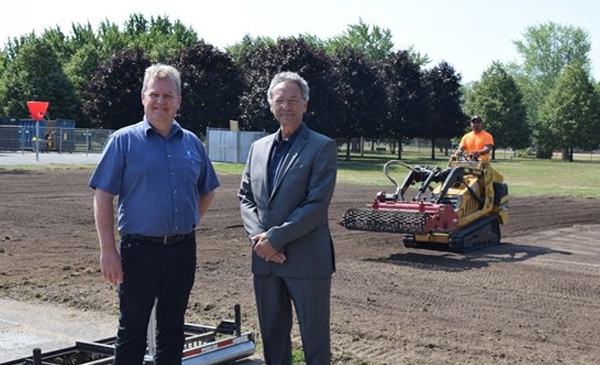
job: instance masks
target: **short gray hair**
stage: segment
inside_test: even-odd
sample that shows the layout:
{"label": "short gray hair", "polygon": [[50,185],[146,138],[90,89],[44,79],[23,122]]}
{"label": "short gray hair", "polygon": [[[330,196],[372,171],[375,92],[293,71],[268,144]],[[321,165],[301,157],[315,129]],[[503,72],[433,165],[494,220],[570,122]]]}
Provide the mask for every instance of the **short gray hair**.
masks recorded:
{"label": "short gray hair", "polygon": [[146,68],[142,88],[142,92],[146,92],[149,82],[154,80],[167,78],[173,80],[175,84],[178,96],[181,96],[181,82],[180,73],[175,67],[168,65],[160,64],[156,64]]}
{"label": "short gray hair", "polygon": [[302,97],[305,101],[309,102],[309,87],[307,81],[298,74],[299,73],[288,71],[284,71],[276,74],[271,81],[269,87],[267,91],[267,100],[270,106],[273,100],[272,95],[273,88],[278,84],[285,81],[295,82],[301,89]]}

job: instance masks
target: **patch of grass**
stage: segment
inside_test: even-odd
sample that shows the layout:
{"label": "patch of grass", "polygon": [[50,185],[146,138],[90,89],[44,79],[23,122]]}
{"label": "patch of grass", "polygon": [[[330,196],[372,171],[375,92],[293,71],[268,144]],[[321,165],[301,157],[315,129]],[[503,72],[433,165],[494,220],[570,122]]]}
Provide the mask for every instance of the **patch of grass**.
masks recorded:
{"label": "patch of grass", "polygon": [[229,163],[217,162],[213,162],[213,165],[216,171],[220,173],[227,174],[242,175],[245,164],[239,163]]}
{"label": "patch of grass", "polygon": [[[492,165],[497,172],[502,174],[512,196],[565,196],[600,199],[600,164],[592,162],[585,161],[566,162],[557,160],[519,159],[493,160]],[[344,161],[342,156],[338,164],[338,175],[337,182],[364,185],[372,185],[374,189],[374,194],[382,187],[394,187],[393,183],[383,174],[383,166],[390,159],[385,157],[376,157],[354,158],[350,161]],[[415,165],[446,168],[448,160],[444,159],[408,159],[403,161],[411,166]],[[221,173],[241,175],[245,164],[215,163],[216,170]],[[390,176],[400,183],[409,171],[405,166],[393,165],[389,170]]]}
{"label": "patch of grass", "polygon": [[5,173],[14,173],[32,171],[61,170],[86,169],[93,169],[97,166],[94,164],[41,164],[37,165],[29,164],[31,165],[25,164],[21,165],[0,165],[0,172]]}
{"label": "patch of grass", "polygon": [[[588,161],[565,162],[557,159],[547,160],[514,158],[492,161],[493,168],[503,176],[511,196],[561,196],[600,199],[600,163]],[[385,156],[352,157],[352,161],[345,161],[341,154],[338,164],[338,174],[337,183],[346,184],[373,185],[374,194],[383,187],[388,189],[395,186],[383,173],[383,165],[391,159]],[[92,164],[53,164],[48,165],[22,165],[0,166],[0,173],[25,173],[32,171],[49,170],[92,169],[96,166]],[[241,176],[244,168],[244,163],[228,163],[214,162],[216,171],[223,174],[232,174]],[[410,158],[402,161],[413,167],[414,165],[446,168],[448,160],[444,159],[433,160],[429,159]],[[391,177],[401,183],[408,172],[408,168],[394,164],[389,170]]]}
{"label": "patch of grass", "polygon": [[544,195],[553,196],[565,196],[595,198],[600,198],[600,167],[597,163],[585,162],[565,162],[557,160],[527,160],[513,159],[493,162],[495,169],[503,175],[512,195],[523,196],[540,196]]}
{"label": "patch of grass", "polygon": [[293,349],[292,352],[292,360],[294,364],[303,364],[304,362],[304,355],[302,349]]}

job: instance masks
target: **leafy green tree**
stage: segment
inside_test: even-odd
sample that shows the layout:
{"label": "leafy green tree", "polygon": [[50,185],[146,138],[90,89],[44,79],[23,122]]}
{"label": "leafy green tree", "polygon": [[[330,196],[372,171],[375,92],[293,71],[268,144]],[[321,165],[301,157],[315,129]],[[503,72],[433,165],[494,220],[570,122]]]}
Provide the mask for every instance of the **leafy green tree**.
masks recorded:
{"label": "leafy green tree", "polygon": [[279,128],[270,111],[266,96],[269,84],[273,76],[280,71],[292,71],[298,73],[308,81],[311,90],[308,109],[304,116],[304,122],[313,129],[332,137],[336,136],[337,124],[344,123],[343,104],[340,98],[340,82],[338,72],[331,72],[334,68],[333,60],[320,48],[311,45],[301,37],[297,38],[280,38],[275,45],[269,45],[257,50],[252,58],[246,58],[240,66],[245,85],[245,89],[240,101],[241,111],[241,129],[273,132]]}
{"label": "leafy green tree", "polygon": [[584,29],[562,25],[553,22],[528,27],[523,34],[523,40],[512,41],[523,60],[523,64],[512,63],[509,69],[513,75],[523,95],[527,110],[529,122],[535,130],[538,119],[539,108],[554,85],[555,81],[566,67],[573,63],[578,63],[586,69],[590,68],[589,54],[591,47],[591,42],[588,34]]}
{"label": "leafy green tree", "polygon": [[12,113],[8,104],[19,103],[18,101],[13,101],[13,99],[17,97],[12,93],[13,85],[16,81],[15,75],[11,75],[8,73],[12,63],[16,57],[21,46],[23,44],[30,40],[35,39],[35,35],[32,33],[17,38],[9,39],[6,43],[0,55],[0,116],[12,116],[6,113]]}
{"label": "leafy green tree", "polygon": [[89,22],[84,24],[72,24],[71,34],[69,40],[76,53],[80,48],[90,45],[94,46],[98,53],[101,46],[101,42],[99,38],[95,33],[90,23]]}
{"label": "leafy green tree", "polygon": [[97,37],[100,42],[99,51],[102,59],[106,60],[111,57],[115,53],[128,49],[128,39],[124,33],[120,30],[118,25],[107,20],[104,20],[99,24]]}
{"label": "leafy green tree", "polygon": [[6,93],[4,79],[6,70],[10,61],[7,52],[4,51],[0,51],[0,97],[5,91]]}
{"label": "leafy green tree", "polygon": [[76,115],[76,98],[74,88],[63,71],[61,63],[52,47],[47,42],[30,36],[25,42],[20,44],[18,52],[12,60],[8,63],[3,76],[3,86],[0,90],[0,102],[2,114],[12,117],[26,118],[30,115],[25,101],[34,100],[42,100],[50,103],[47,113],[48,117],[54,119],[74,119]]}
{"label": "leafy green tree", "polygon": [[59,61],[63,64],[68,63],[72,56],[82,47],[86,45],[91,44],[98,47],[99,43],[89,22],[87,24],[83,25],[72,23],[70,35],[66,33],[58,26],[52,28],[48,28],[43,31],[40,37],[36,37],[50,45],[56,54]]}
{"label": "leafy green tree", "polygon": [[177,50],[194,45],[198,40],[197,33],[191,28],[186,27],[177,19],[173,24],[167,16],[151,17],[149,21],[145,19],[142,14],[132,14],[125,24],[123,32],[127,41],[128,48],[140,48],[144,50],[148,53],[150,59],[156,62],[163,62],[174,54]]}
{"label": "leafy green tree", "polygon": [[61,30],[59,26],[56,26],[56,28],[50,29],[46,29],[39,38],[40,39],[50,45],[54,51],[57,57],[58,61],[62,64],[69,60],[75,50],[72,48],[68,38],[66,34]]}
{"label": "leafy green tree", "polygon": [[[379,78],[385,86],[386,94],[385,108],[387,113],[382,132],[383,135],[396,139],[399,147],[403,138],[414,138],[425,132],[421,127],[424,118],[423,99],[424,95],[421,83],[421,71],[420,66],[411,59],[409,52],[405,51],[399,51],[389,56],[379,64]],[[401,158],[401,149],[398,147],[398,158]],[[394,150],[394,144],[391,149]]]}
{"label": "leafy green tree", "polygon": [[563,154],[563,160],[573,161],[573,148],[588,150],[598,147],[600,143],[600,101],[592,83],[587,69],[582,65],[575,63],[566,68],[556,82],[555,86],[548,96],[540,111],[540,121],[538,133],[538,140],[545,149],[562,148]]}
{"label": "leafy green tree", "polygon": [[204,134],[207,127],[218,128],[227,128],[230,120],[239,118],[239,99],[243,90],[243,82],[238,69],[228,54],[201,41],[192,46],[181,49],[167,62],[180,69],[182,80],[182,103],[177,120],[185,127],[200,135]]}
{"label": "leafy green tree", "polygon": [[471,90],[466,95],[464,107],[465,112],[471,116],[478,115],[484,119],[486,128],[494,137],[495,147],[503,147],[524,148],[530,146],[531,140],[531,132],[527,123],[527,116],[521,93],[513,77],[507,73],[502,64],[494,61],[491,66],[484,72],[480,81],[474,83]]}
{"label": "leafy green tree", "polygon": [[340,76],[342,86],[340,90],[345,112],[344,123],[339,123],[336,136],[346,138],[347,144],[346,159],[350,159],[350,139],[362,137],[375,138],[387,137],[382,129],[386,116],[386,110],[385,106],[386,98],[385,89],[379,78],[374,63],[367,60],[364,55],[352,48],[339,49],[334,58],[336,62],[336,69]]}
{"label": "leafy green tree", "polygon": [[428,65],[431,61],[430,57],[426,54],[420,52],[415,49],[414,45],[412,45],[408,47],[406,51],[408,52],[409,57],[412,61],[413,62],[421,67],[424,67]]}
{"label": "leafy green tree", "polygon": [[[359,18],[359,24],[349,24],[348,29],[340,35],[332,37],[331,39],[321,40],[313,36],[307,36],[314,45],[325,47],[329,55],[334,55],[338,51],[349,47],[365,55],[368,61],[379,62],[384,60],[394,53],[394,44],[392,35],[390,30],[386,28],[382,28],[376,25],[372,26],[368,25]],[[422,67],[430,62],[430,57],[415,50],[414,46],[411,46],[407,49],[410,60]]]}
{"label": "leafy green tree", "polygon": [[420,125],[425,128],[421,130],[420,136],[429,139],[432,147],[431,152],[431,158],[435,160],[435,148],[437,139],[447,141],[461,133],[463,129],[465,117],[462,108],[461,76],[457,73],[451,65],[444,61],[429,70],[423,72],[422,83],[425,94],[425,115],[424,122]]}
{"label": "leafy green tree", "polygon": [[88,43],[79,48],[64,67],[65,72],[73,86],[77,97],[77,116],[76,118],[78,127],[90,127],[90,122],[83,111],[83,102],[89,83],[98,68],[101,61],[100,55],[97,49],[92,43]]}
{"label": "leafy green tree", "polygon": [[349,47],[354,49],[360,52],[366,56],[369,61],[378,61],[382,60],[389,55],[393,51],[394,45],[392,41],[392,35],[390,30],[381,28],[377,26],[370,27],[359,18],[359,23],[349,25],[347,31],[342,33],[342,35],[336,36],[326,42],[331,54],[338,50]]}
{"label": "leafy green tree", "polygon": [[269,37],[264,37],[260,36],[256,37],[253,37],[248,34],[246,34],[241,41],[233,45],[226,47],[226,51],[228,52],[235,63],[239,64],[243,64],[248,57],[253,57],[253,53],[268,46],[273,46],[277,43],[275,40]]}
{"label": "leafy green tree", "polygon": [[114,54],[99,65],[98,70],[89,83],[89,87],[85,92],[85,97],[83,105],[83,110],[93,128],[116,129],[138,122],[143,119],[143,108],[141,102],[141,88],[145,70],[151,63],[143,50],[137,49],[125,49]]}

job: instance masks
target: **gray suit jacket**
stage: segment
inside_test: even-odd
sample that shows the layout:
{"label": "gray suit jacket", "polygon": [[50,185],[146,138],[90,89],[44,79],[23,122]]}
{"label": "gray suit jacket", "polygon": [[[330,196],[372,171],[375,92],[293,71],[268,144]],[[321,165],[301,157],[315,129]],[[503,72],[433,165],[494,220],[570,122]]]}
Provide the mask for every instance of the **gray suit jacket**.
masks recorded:
{"label": "gray suit jacket", "polygon": [[251,146],[239,190],[241,216],[249,238],[264,231],[272,245],[280,252],[286,253],[286,261],[282,264],[264,261],[253,252],[252,263],[252,273],[265,275],[272,271],[278,276],[299,278],[322,277],[331,275],[335,269],[334,251],[328,221],[328,209],[334,191],[337,172],[337,145],[332,139],[311,130],[302,123],[299,128],[297,137],[290,149],[270,192],[268,184],[268,161],[277,133],[262,138],[254,142]]}

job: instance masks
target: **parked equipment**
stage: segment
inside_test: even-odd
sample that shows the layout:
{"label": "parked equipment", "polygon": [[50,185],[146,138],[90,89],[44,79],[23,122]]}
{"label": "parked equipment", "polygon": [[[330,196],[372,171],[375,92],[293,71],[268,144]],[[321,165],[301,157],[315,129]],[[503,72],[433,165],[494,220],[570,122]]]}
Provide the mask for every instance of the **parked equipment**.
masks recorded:
{"label": "parked equipment", "polygon": [[[182,354],[182,365],[207,365],[228,364],[253,355],[255,351],[254,335],[249,332],[241,333],[241,318],[240,307],[237,303],[234,307],[235,313],[235,321],[225,320],[215,327],[192,324],[185,324],[185,339],[184,350]],[[77,341],[75,346],[44,353],[35,348],[31,357],[24,358],[2,363],[0,365],[52,365],[56,364],[83,365],[105,365],[112,364],[114,353],[116,337],[112,337],[93,342]],[[154,364],[156,348],[155,333],[155,310],[153,310],[148,328],[148,343],[144,365]]]}
{"label": "parked equipment", "polygon": [[[411,166],[399,160],[388,161],[383,168],[385,176],[397,187],[393,194],[379,192],[369,209],[350,209],[346,211],[340,224],[349,230],[356,230],[395,233],[403,234],[405,247],[423,247],[442,248],[457,252],[464,252],[488,246],[499,244],[501,239],[500,224],[508,223],[508,189],[501,174],[494,170],[488,160],[478,160],[468,156],[461,155],[450,159],[446,168],[423,166]],[[410,170],[401,184],[391,177],[389,170],[392,165],[402,165]],[[419,182],[415,195],[408,199],[404,198],[409,188]]]}

